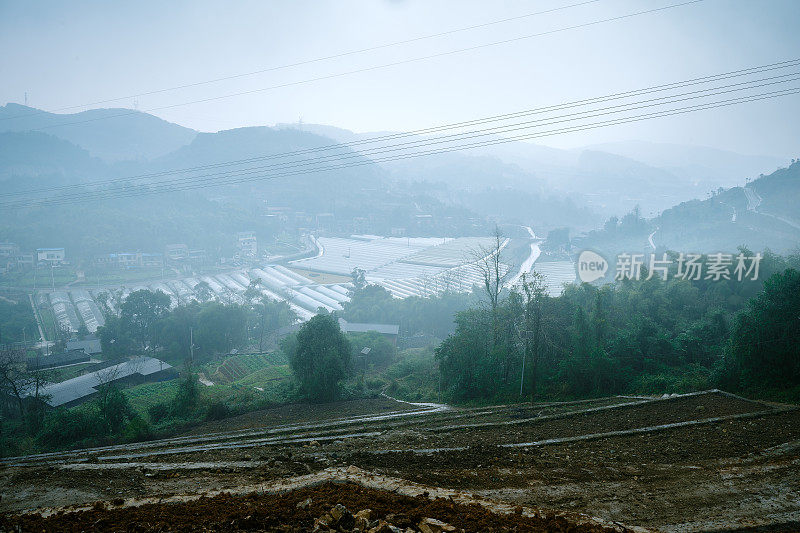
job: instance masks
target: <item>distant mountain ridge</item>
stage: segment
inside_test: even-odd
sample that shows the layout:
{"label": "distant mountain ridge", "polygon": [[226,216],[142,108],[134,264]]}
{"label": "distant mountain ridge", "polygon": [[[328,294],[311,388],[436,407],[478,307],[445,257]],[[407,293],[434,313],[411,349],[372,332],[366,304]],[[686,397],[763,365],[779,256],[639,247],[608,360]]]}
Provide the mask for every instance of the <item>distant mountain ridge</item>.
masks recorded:
{"label": "distant mountain ridge", "polygon": [[788,163],[787,159],[774,156],[743,154],[709,147],[647,142],[643,141],[629,141],[627,142],[606,143],[586,147],[584,148],[612,153],[637,160],[649,165],[663,168],[679,176],[690,180],[717,181],[721,182],[731,179],[741,180],[764,173],[769,173]]}
{"label": "distant mountain ridge", "polygon": [[94,109],[72,114],[56,114],[13,103],[9,103],[0,108],[0,132],[12,132],[39,131],[70,142],[86,150],[93,156],[98,157],[108,162],[149,159],[165,155],[191,142],[197,134],[195,130],[171,123],[149,114],[128,109]]}
{"label": "distant mountain ridge", "polygon": [[28,132],[0,132],[0,179],[9,179],[15,176],[26,177],[33,177],[43,174],[58,174],[63,175],[77,171],[84,173],[96,174],[105,166],[102,161],[91,156],[88,151],[62,139],[41,132],[32,131]]}
{"label": "distant mountain ridge", "polygon": [[[484,186],[512,185],[517,187],[529,185],[528,190],[542,191],[575,197],[602,213],[621,215],[638,205],[647,213],[657,213],[683,201],[704,197],[709,191],[734,186],[758,174],[770,172],[789,161],[778,157],[744,155],[713,148],[644,142],[612,143],[565,150],[524,142],[515,141],[419,158],[412,158],[381,164],[394,174],[455,184],[459,179],[465,186],[474,187],[482,180]],[[319,124],[294,123],[277,125],[281,128],[315,132],[344,143],[374,138],[398,132],[378,132],[356,133],[345,129]],[[400,142],[435,139],[435,136],[404,136]],[[461,169],[476,165],[481,170],[459,175]],[[500,136],[488,140],[502,140]]]}
{"label": "distant mountain ridge", "polygon": [[[365,183],[380,174],[405,182],[443,183],[454,190],[475,191],[513,187],[532,194],[572,199],[578,205],[585,205],[606,216],[623,214],[639,204],[643,213],[654,214],[687,200],[704,198],[709,191],[742,184],[745,178],[771,171],[781,163],[779,157],[742,155],[711,148],[639,142],[609,144],[573,150],[563,150],[522,142],[510,142],[467,150],[379,163],[376,167],[361,166],[341,175],[349,183]],[[72,114],[52,114],[14,103],[0,108],[0,132],[19,132],[33,130],[68,142],[111,165],[105,171],[110,177],[204,165],[342,143],[350,143],[387,135],[394,132],[358,133],[328,125],[297,123],[263,127],[239,128],[212,133],[199,133],[148,114],[124,109],[98,109]],[[69,182],[83,181],[97,174],[97,165],[90,166],[75,152],[72,171],[79,176],[71,178],[68,158],[62,160],[58,172]],[[386,143],[432,140],[436,137],[408,136]],[[37,169],[39,162],[17,163],[17,168]],[[357,152],[373,145],[356,143],[352,148]],[[0,169],[10,167],[1,160]],[[34,144],[34,136],[25,141]]]}
{"label": "distant mountain ridge", "polygon": [[768,249],[780,253],[796,252],[800,246],[800,212],[797,208],[800,203],[800,161],[795,160],[787,167],[757,178],[744,187],[738,186],[718,191],[707,199],[683,202],[648,220],[625,217],[620,224],[606,224],[605,229],[589,233],[580,245],[605,252],[612,256],[617,253],[652,252],[650,237],[658,249],[689,253],[735,252],[739,246],[745,246],[754,252]]}

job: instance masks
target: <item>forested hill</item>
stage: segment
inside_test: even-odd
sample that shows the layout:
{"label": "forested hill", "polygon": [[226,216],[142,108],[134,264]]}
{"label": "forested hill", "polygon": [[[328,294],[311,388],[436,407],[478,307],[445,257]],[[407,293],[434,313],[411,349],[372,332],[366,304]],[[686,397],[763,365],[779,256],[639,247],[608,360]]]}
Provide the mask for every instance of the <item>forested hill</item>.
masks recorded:
{"label": "forested hill", "polygon": [[85,149],[93,156],[112,162],[116,161],[149,159],[167,154],[192,141],[197,134],[195,130],[171,123],[149,114],[128,109],[94,109],[78,113],[64,114],[51,113],[37,109],[9,102],[6,106],[0,106],[0,132],[40,131],[70,142]]}
{"label": "forested hill", "polygon": [[585,247],[592,247],[613,255],[618,252],[653,251],[649,241],[650,235],[657,248],[688,252],[703,252],[734,251],[742,245],[754,251],[768,249],[780,253],[792,252],[800,246],[800,211],[797,207],[800,200],[800,160],[794,160],[789,166],[753,180],[745,186],[715,191],[708,199],[685,202],[667,210],[654,219],[644,219],[633,213],[619,220],[610,219],[603,229],[588,234],[581,244]]}
{"label": "forested hill", "polygon": [[87,177],[98,177],[107,171],[107,165],[99,159],[91,156],[88,151],[62,139],[40,132],[1,132],[0,137],[0,185],[4,191],[29,187],[33,185],[40,186],[47,182],[54,182],[53,184],[69,184],[76,183]]}

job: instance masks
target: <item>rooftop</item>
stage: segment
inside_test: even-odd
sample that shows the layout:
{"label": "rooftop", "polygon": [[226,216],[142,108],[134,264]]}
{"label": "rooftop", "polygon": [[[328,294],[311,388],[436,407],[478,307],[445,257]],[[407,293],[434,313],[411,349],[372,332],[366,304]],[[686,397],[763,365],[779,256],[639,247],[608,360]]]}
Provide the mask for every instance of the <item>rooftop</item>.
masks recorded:
{"label": "rooftop", "polygon": [[40,394],[50,396],[48,404],[54,407],[60,406],[81,398],[89,396],[97,392],[97,388],[103,383],[116,381],[135,374],[146,376],[171,368],[169,364],[157,359],[149,357],[138,357],[128,361],[86,374],[58,383],[47,384],[42,389]]}
{"label": "rooftop", "polygon": [[367,323],[350,323],[341,318],[339,320],[339,325],[343,332],[350,333],[376,332],[381,334],[390,335],[399,335],[399,325],[389,324]]}

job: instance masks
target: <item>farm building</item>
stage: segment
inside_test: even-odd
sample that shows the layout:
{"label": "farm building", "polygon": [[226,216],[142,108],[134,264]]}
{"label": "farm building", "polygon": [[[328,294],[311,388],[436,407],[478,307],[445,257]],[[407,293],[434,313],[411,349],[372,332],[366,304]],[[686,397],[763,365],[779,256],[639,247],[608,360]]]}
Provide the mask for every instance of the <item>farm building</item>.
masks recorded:
{"label": "farm building", "polygon": [[71,407],[81,404],[90,399],[98,392],[98,388],[103,384],[113,384],[123,386],[133,385],[148,382],[164,381],[175,378],[179,375],[172,366],[158,359],[147,357],[137,357],[117,364],[61,382],[48,384],[40,390],[40,396],[47,397],[46,403],[52,407]]}
{"label": "farm building", "polygon": [[55,368],[63,366],[87,362],[90,360],[90,356],[83,348],[69,348],[64,352],[47,356],[36,357],[27,359],[26,365],[29,370],[36,369]]}
{"label": "farm building", "polygon": [[83,350],[90,355],[99,354],[102,352],[100,339],[93,337],[87,337],[82,340],[75,339],[67,341],[66,346],[68,350]]}
{"label": "farm building", "polygon": [[378,333],[396,345],[397,338],[399,334],[399,325],[389,324],[367,323],[356,323],[348,322],[341,318],[339,318],[339,323],[341,330],[345,333],[359,333],[374,332]]}

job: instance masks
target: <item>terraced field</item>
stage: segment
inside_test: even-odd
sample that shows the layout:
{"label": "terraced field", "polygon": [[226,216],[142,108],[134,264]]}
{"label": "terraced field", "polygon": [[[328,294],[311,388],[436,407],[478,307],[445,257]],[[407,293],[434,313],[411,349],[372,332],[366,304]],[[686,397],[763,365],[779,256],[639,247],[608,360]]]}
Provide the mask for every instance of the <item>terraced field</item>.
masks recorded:
{"label": "terraced field", "polygon": [[[327,482],[341,483],[429,500],[439,495],[459,505],[479,504],[502,520],[503,512],[518,512],[525,516],[569,517],[573,524],[684,531],[762,527],[800,528],[800,412],[796,407],[756,402],[715,391],[663,398],[613,397],[579,402],[513,405],[462,409],[433,404],[410,404],[387,398],[316,406],[304,405],[285,406],[212,423],[171,439],[96,449],[5,459],[0,477],[1,505],[11,515],[24,509],[69,507],[72,512],[101,499],[110,510],[153,503],[149,517],[162,516],[159,506],[187,505],[202,495],[226,494],[204,512],[242,520],[226,498],[266,498],[287,496]],[[139,530],[155,530],[142,526],[145,514],[129,513]],[[543,523],[526,522],[519,530],[545,530]],[[315,508],[302,522],[308,524],[325,509]],[[320,488],[325,507],[336,503]],[[257,529],[267,521],[239,529]]]}

